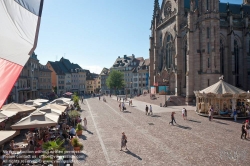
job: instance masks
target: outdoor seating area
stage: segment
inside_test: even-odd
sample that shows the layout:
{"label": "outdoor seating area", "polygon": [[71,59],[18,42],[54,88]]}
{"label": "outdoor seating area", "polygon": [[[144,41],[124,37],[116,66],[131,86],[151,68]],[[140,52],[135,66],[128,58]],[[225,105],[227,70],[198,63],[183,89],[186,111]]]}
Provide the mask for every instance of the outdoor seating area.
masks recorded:
{"label": "outdoor seating area", "polygon": [[196,97],[196,112],[200,115],[204,116],[208,116],[210,108],[212,107],[213,109],[213,114],[215,118],[233,118],[233,113],[235,109],[237,112],[237,117],[241,118],[245,118],[250,117],[250,105],[249,98],[250,100],[250,95],[249,91],[247,92],[246,92],[223,81],[223,77],[221,77],[219,81],[215,84],[203,90],[194,92]]}
{"label": "outdoor seating area", "polygon": [[[0,146],[3,146],[4,155],[7,156],[14,155],[16,159],[20,160],[22,159],[21,155],[28,154],[32,150],[36,156],[34,160],[41,162],[40,160],[47,157],[38,157],[41,155],[46,155],[41,152],[50,151],[46,147],[52,141],[62,141],[61,147],[67,142],[73,147],[78,146],[82,149],[83,145],[79,141],[77,135],[80,135],[75,131],[82,130],[80,114],[77,110],[73,110],[77,104],[72,104],[71,100],[67,98],[62,98],[58,99],[64,102],[64,105],[59,104],[55,104],[58,102],[52,102],[47,104],[40,108],[36,108],[25,104],[20,104],[12,103],[8,105],[3,106],[0,112],[0,123],[2,127],[0,130],[1,139],[0,137]],[[8,131],[6,126],[7,122],[9,125]],[[78,100],[75,101],[78,103]]]}

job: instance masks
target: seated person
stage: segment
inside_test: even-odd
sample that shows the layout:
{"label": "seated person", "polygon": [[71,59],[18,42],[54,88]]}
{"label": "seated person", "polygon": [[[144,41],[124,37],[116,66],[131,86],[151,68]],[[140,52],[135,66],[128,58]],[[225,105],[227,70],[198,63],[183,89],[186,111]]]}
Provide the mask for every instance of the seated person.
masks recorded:
{"label": "seated person", "polygon": [[69,132],[69,137],[70,135],[72,139],[73,137],[74,136],[76,135],[76,130],[71,126]]}
{"label": "seated person", "polygon": [[42,145],[43,143],[43,139],[39,138],[41,139],[38,139],[37,143],[38,145]]}
{"label": "seated person", "polygon": [[12,140],[9,145],[10,145],[10,148],[13,152],[14,150],[17,146],[15,146],[15,144],[14,140]]}

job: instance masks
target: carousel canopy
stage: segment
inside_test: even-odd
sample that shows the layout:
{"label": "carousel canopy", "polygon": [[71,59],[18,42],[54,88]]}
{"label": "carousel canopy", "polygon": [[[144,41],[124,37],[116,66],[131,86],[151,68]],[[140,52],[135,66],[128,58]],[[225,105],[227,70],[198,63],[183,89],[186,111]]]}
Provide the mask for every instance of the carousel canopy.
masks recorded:
{"label": "carousel canopy", "polygon": [[222,80],[218,80],[220,81],[210,86],[205,89],[200,91],[200,93],[204,93],[208,94],[206,93],[222,94],[241,94],[246,93],[246,92],[234,86],[227,83],[221,79]]}

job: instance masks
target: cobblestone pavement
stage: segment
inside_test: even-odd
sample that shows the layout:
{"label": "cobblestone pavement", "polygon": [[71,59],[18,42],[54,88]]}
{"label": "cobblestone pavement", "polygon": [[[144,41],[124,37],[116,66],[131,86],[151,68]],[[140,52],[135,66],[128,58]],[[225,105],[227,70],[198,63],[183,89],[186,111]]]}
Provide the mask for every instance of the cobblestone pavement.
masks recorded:
{"label": "cobblestone pavement", "polygon": [[[80,138],[84,145],[84,151],[74,158],[74,165],[107,166],[105,165],[116,166],[136,166],[140,165],[155,166],[163,166],[167,165],[171,166],[178,165],[192,166],[209,165],[249,165],[250,161],[250,141],[240,139],[241,131],[241,124],[230,121],[216,119],[211,122],[206,118],[199,116],[192,110],[188,109],[188,120],[183,120],[180,111],[176,111],[176,120],[178,124],[174,126],[169,125],[170,117],[170,111],[160,111],[157,114],[157,108],[154,109],[156,113],[152,116],[146,116],[143,111],[145,103],[133,102],[134,107],[127,106],[126,112],[121,112],[118,107],[119,103],[113,98],[106,97],[107,102],[99,101],[97,97],[84,100],[84,104],[81,105],[83,109],[82,114],[82,118],[86,117],[88,121],[88,131],[84,131],[82,137]],[[128,150],[120,151],[121,132],[125,132],[128,138]]]}

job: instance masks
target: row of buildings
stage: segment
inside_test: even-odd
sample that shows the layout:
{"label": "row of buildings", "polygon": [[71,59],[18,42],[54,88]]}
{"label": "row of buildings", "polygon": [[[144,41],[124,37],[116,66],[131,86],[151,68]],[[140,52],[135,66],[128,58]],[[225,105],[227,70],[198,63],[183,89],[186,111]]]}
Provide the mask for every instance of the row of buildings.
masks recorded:
{"label": "row of buildings", "polygon": [[110,90],[106,84],[106,80],[111,70],[118,70],[124,73],[124,78],[126,85],[120,92],[122,94],[137,94],[149,89],[149,59],[144,60],[142,57],[136,59],[134,55],[130,56],[118,57],[115,62],[113,66],[109,69],[104,67],[100,74],[91,73],[89,70],[84,69],[77,64],[71,63],[69,60],[62,57],[59,61],[51,62],[53,61],[48,61],[46,65],[40,64],[36,54],[33,53],[24,67],[9,96],[6,102],[15,102],[22,103],[27,100],[31,99],[40,98],[46,98],[51,99],[57,96],[61,96],[68,92],[76,92],[81,95],[85,94],[100,93],[104,93],[109,94]]}

